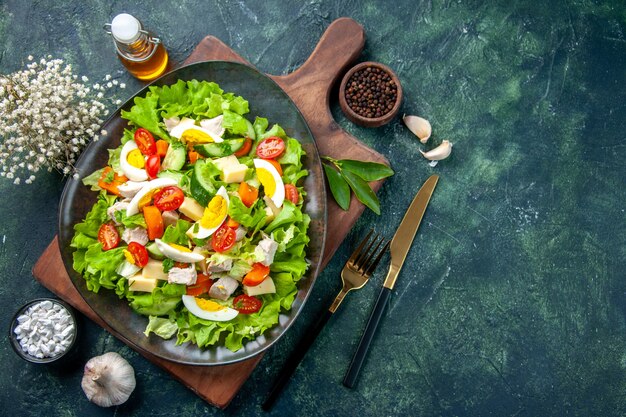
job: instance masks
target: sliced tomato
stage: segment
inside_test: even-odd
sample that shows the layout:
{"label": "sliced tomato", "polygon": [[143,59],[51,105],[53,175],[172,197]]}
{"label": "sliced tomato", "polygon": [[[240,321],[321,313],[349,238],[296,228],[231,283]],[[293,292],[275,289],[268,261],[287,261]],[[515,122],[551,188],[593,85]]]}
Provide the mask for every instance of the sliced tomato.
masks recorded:
{"label": "sliced tomato", "polygon": [[211,244],[213,248],[216,252],[224,252],[228,250],[233,247],[236,242],[236,234],[234,230],[226,225],[222,225],[212,236]]}
{"label": "sliced tomato", "polygon": [[152,134],[147,130],[143,128],[138,128],[134,134],[134,140],[142,154],[149,156],[157,153],[157,148],[156,143]]}
{"label": "sliced tomato", "polygon": [[119,245],[120,240],[120,236],[115,226],[111,223],[105,223],[99,228],[98,235],[98,241],[102,244],[103,250],[107,251],[108,250],[115,248]]}
{"label": "sliced tomato", "polygon": [[249,152],[251,150],[252,144],[252,139],[248,137],[246,137],[243,145],[239,150],[234,153],[235,156],[238,157],[246,156]]}
{"label": "sliced tomato", "polygon": [[112,167],[108,166],[105,167],[101,176],[98,182],[98,186],[103,189],[114,195],[119,195],[120,193],[118,189],[118,186],[128,181],[128,180],[125,176],[121,176],[116,173],[114,173]]}
{"label": "sliced tomato", "polygon": [[193,151],[189,151],[188,154],[189,163],[192,164],[194,164],[200,158],[200,154],[197,152]]}
{"label": "sliced tomato", "polygon": [[233,308],[237,310],[240,314],[250,314],[255,313],[260,310],[262,305],[262,301],[257,298],[253,296],[249,296],[245,294],[241,294],[233,299]]}
{"label": "sliced tomato", "polygon": [[274,166],[280,177],[281,176],[282,178],[283,173],[282,168],[279,162],[273,159],[268,159],[267,162],[268,162]]}
{"label": "sliced tomato", "polygon": [[261,263],[254,263],[251,271],[247,273],[243,279],[243,285],[248,286],[257,286],[267,278],[270,272],[270,267],[266,266]]}
{"label": "sliced tomato", "polygon": [[299,198],[299,194],[297,189],[294,185],[290,184],[286,184],[284,185],[285,191],[285,197],[294,204],[298,204]]}
{"label": "sliced tomato", "polygon": [[254,204],[258,197],[259,191],[258,189],[252,186],[245,182],[241,182],[239,188],[238,193],[244,205],[249,208]]}
{"label": "sliced tomato", "polygon": [[134,241],[129,243],[128,250],[131,254],[135,262],[135,265],[139,267],[144,267],[148,262],[149,258],[147,250],[144,246],[137,242]]}
{"label": "sliced tomato", "polygon": [[212,282],[211,276],[208,274],[198,273],[197,276],[196,285],[199,284],[204,283],[208,281],[210,281]]}
{"label": "sliced tomato", "polygon": [[152,154],[154,155],[151,155],[147,158],[145,168],[149,178],[153,179],[157,177],[158,172],[160,171],[161,161],[160,157],[156,154]]}
{"label": "sliced tomato", "polygon": [[198,273],[197,280],[195,284],[186,288],[186,294],[188,295],[197,296],[206,293],[208,293],[214,281],[210,277],[210,275]]}
{"label": "sliced tomato", "polygon": [[154,205],[161,211],[170,211],[178,209],[184,201],[185,196],[183,190],[176,186],[168,186],[163,188],[159,191],[153,196]]}
{"label": "sliced tomato", "polygon": [[153,206],[146,206],[143,208],[143,212],[144,218],[146,223],[149,240],[154,240],[154,239],[162,237],[164,233],[164,224],[161,212],[157,207]]}
{"label": "sliced tomato", "polygon": [[169,143],[166,141],[161,139],[155,142],[156,145],[157,153],[162,159],[166,156],[168,148],[169,148]]}
{"label": "sliced tomato", "polygon": [[285,144],[283,140],[279,137],[274,136],[265,139],[258,144],[256,151],[256,153],[259,158],[266,159],[273,159],[278,157],[284,152],[285,148]]}
{"label": "sliced tomato", "polygon": [[229,217],[227,221],[226,220],[226,225],[231,228],[236,229],[238,228],[240,224],[236,221]]}

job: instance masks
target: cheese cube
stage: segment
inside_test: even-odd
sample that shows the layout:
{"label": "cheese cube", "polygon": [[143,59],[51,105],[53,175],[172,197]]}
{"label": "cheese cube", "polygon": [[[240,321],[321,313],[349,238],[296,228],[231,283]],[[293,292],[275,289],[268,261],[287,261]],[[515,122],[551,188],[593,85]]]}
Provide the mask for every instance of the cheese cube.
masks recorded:
{"label": "cheese cube", "polygon": [[230,154],[230,156],[217,159],[212,162],[222,171],[223,175],[222,175],[224,182],[229,183],[239,183],[244,181],[247,170],[248,169],[246,165],[239,163],[236,156]]}
{"label": "cheese cube", "polygon": [[155,260],[151,258],[146,265],[142,268],[141,275],[145,278],[159,280],[168,280],[168,274],[163,271],[163,266],[162,261]]}
{"label": "cheese cube", "polygon": [[268,276],[265,280],[260,283],[259,285],[251,287],[243,285],[243,292],[249,296],[254,296],[263,294],[274,293],[276,292],[275,286],[272,278]]}
{"label": "cheese cube", "polygon": [[182,204],[178,209],[181,213],[195,221],[197,221],[201,219],[204,213],[204,208],[194,199],[186,196]]}
{"label": "cheese cube", "polygon": [[143,292],[147,292],[151,293],[157,286],[157,280],[150,278],[146,278],[139,274],[133,276],[128,279],[129,283],[129,290],[132,291]]}

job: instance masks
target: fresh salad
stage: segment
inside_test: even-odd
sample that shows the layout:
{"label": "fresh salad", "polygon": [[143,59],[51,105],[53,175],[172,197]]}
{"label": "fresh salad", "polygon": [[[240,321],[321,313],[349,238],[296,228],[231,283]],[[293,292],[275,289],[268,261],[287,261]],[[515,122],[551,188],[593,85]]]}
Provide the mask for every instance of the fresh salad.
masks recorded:
{"label": "fresh salad", "polygon": [[307,174],[301,162],[304,151],[297,139],[289,137],[277,123],[269,127],[267,119],[258,117],[253,121],[248,120],[249,104],[244,98],[223,91],[215,82],[180,80],[172,86],[152,87],[145,97],[136,97],[131,111],[122,111],[122,117],[128,120],[130,128],[125,130],[119,147],[109,150],[108,164],[83,179],[84,184],[99,193],[95,204],[82,223],[76,224],[73,240],[73,268],[84,277],[88,289],[96,293],[105,288],[126,299],[133,311],[148,317],[145,335],[154,334],[166,339],[176,337],[178,345],[189,341],[201,347],[223,344],[233,352],[241,349],[244,341],[253,339],[278,322],[279,313],[290,309],[297,292],[297,283],[308,268],[305,254],[309,216],[301,211],[305,190],[298,184]]}

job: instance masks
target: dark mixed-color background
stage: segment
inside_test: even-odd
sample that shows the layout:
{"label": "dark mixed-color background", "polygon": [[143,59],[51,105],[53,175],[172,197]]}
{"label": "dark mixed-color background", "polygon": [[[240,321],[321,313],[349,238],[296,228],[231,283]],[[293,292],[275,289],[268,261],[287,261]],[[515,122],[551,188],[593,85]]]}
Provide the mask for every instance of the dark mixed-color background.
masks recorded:
{"label": "dark mixed-color background", "polygon": [[[391,237],[414,193],[432,172],[442,177],[401,275],[357,387],[351,391],[340,384],[385,273],[381,267],[366,288],[350,295],[302,363],[272,415],[291,415],[600,416],[626,415],[626,280],[624,275],[626,175],[626,3],[619,1],[308,1],[304,2],[184,0],[173,2],[22,1],[6,0],[0,4],[0,71],[6,73],[22,68],[28,55],[60,57],[71,63],[77,73],[98,81],[108,74],[127,84],[126,90],[112,89],[112,98],[124,101],[143,86],[125,72],[115,57],[112,41],[100,28],[119,12],[131,12],[162,37],[175,64],[182,62],[205,35],[214,34],[264,72],[283,75],[302,64],[331,20],[346,15],[363,24],[368,38],[361,59],[381,62],[396,70],[406,94],[402,112],[424,116],[434,125],[430,147],[446,138],[454,143],[453,155],[433,169],[420,157],[419,143],[398,118],[385,127],[370,130],[347,122],[333,97],[333,112],[341,126],[389,159],[396,173],[381,189],[382,216],[365,213],[320,277],[300,319],[265,357],[226,411],[215,409],[94,324],[84,320],[80,337],[82,361],[107,351],[119,351],[136,368],[137,388],[128,403],[113,409],[101,409],[87,401],[80,388],[83,362],[62,371],[26,364],[13,353],[6,337],[0,340],[0,413],[10,415],[88,416],[129,415],[139,416],[264,415],[259,406],[289,351],[340,286],[339,272],[355,243],[372,225]],[[56,232],[58,201],[64,184],[57,174],[42,174],[33,186],[18,186],[0,180],[0,328],[8,330],[10,318],[19,306],[32,298],[51,295],[30,276],[32,266]]]}

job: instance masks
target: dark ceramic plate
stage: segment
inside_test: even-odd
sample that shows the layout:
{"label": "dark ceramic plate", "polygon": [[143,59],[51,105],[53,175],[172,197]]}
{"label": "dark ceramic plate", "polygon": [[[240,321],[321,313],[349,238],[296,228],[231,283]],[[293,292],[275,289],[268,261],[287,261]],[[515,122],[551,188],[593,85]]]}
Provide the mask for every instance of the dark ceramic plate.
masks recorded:
{"label": "dark ceramic plate", "polygon": [[[209,61],[189,65],[168,73],[152,84],[160,86],[173,84],[178,80],[204,80],[217,82],[222,89],[242,96],[250,102],[250,113],[245,116],[252,120],[257,116],[266,117],[272,123],[278,123],[286,130],[287,134],[300,140],[306,153],[303,163],[310,173],[304,183],[307,194],[303,209],[311,218],[311,225],[309,230],[310,242],[307,252],[310,268],[299,284],[299,291],[290,311],[280,315],[278,324],[254,340],[247,342],[238,352],[232,352],[223,346],[203,349],[188,343],[179,346],[175,346],[175,338],[166,341],[155,335],[146,338],[143,333],[147,324],[147,318],[132,311],[125,300],[120,300],[113,291],[103,289],[97,294],[90,292],[86,287],[84,279],[72,269],[72,250],[69,246],[73,235],[73,226],[82,220],[95,202],[97,194],[81,183],[83,177],[106,165],[108,158],[107,149],[119,146],[123,130],[127,127],[127,121],[120,117],[120,110],[131,110],[134,97],[128,100],[102,127],[108,134],[96,142],[92,142],[83,153],[76,165],[81,178],[68,180],[61,199],[60,208],[59,231],[62,258],[71,280],[88,305],[127,343],[139,350],[146,351],[164,359],[179,363],[201,365],[223,365],[248,359],[262,352],[278,340],[298,316],[313,286],[322,257],[326,232],[326,198],[321,164],[317,148],[310,130],[304,118],[287,94],[270,78],[250,67],[237,63],[218,61]],[[149,91],[147,86],[135,95],[143,96]]]}

